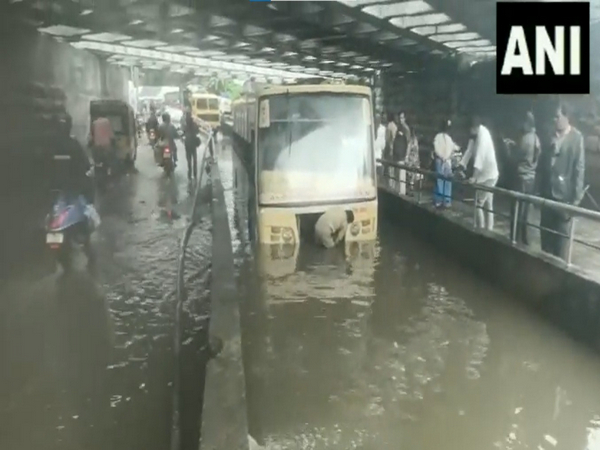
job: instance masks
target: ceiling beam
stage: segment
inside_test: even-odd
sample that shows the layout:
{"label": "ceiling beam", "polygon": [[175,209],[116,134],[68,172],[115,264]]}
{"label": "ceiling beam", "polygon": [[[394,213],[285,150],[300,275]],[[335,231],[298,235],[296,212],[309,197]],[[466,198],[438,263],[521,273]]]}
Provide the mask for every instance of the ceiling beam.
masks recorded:
{"label": "ceiling beam", "polygon": [[366,13],[362,11],[337,2],[335,2],[334,8],[360,21],[368,23],[381,29],[381,30],[393,32],[405,38],[410,39],[424,46],[433,50],[438,50],[447,53],[448,49],[443,45],[431,41],[425,37],[411,31],[397,27],[386,21]]}

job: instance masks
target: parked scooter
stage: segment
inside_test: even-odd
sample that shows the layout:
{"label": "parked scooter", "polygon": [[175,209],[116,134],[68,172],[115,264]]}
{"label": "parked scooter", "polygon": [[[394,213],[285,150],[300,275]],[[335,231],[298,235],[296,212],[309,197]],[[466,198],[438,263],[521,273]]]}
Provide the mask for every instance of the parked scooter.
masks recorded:
{"label": "parked scooter", "polygon": [[83,248],[90,264],[94,261],[91,244],[91,235],[93,231],[99,224],[100,220],[93,206],[87,204],[83,196],[70,195],[63,192],[58,192],[52,209],[46,220],[46,243],[51,251],[55,253],[58,263],[62,265],[64,272],[70,271],[75,251],[79,248]]}

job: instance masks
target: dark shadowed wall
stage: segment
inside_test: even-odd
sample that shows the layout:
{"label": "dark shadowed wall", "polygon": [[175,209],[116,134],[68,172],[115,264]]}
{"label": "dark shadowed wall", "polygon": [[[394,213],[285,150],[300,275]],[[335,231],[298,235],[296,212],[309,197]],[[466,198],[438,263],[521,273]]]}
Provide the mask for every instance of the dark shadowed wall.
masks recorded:
{"label": "dark shadowed wall", "polygon": [[0,17],[0,139],[0,200],[4,211],[9,211],[0,222],[0,251],[5,257],[2,262],[9,262],[10,248],[21,250],[23,238],[27,243],[29,235],[23,231],[39,224],[40,209],[49,184],[49,168],[51,144],[56,135],[56,116],[66,110],[73,118],[73,134],[82,143],[86,142],[89,128],[89,100],[104,98],[114,98],[126,100],[128,96],[128,71],[109,65],[93,54],[76,49],[67,43],[60,42],[49,36],[40,34],[33,28],[1,12]]}

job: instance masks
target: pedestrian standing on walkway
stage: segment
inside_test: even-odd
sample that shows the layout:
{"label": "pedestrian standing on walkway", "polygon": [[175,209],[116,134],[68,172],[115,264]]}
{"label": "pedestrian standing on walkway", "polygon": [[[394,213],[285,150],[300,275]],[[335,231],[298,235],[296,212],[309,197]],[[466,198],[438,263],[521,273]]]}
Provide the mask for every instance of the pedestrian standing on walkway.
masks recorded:
{"label": "pedestrian standing on walkway", "polygon": [[[396,119],[393,113],[387,113],[387,120],[385,136],[385,143],[383,153],[383,159],[389,161],[393,161],[393,154],[394,140],[395,140],[398,128],[396,123]],[[384,168],[384,175],[388,182],[394,184],[393,175],[399,173],[398,169],[388,166]]]}
{"label": "pedestrian standing on walkway", "polygon": [[[491,134],[487,128],[483,125],[479,116],[473,116],[471,120],[471,140],[460,164],[465,170],[472,157],[473,159],[474,173],[468,182],[488,187],[494,187],[498,180],[499,175],[494,144]],[[493,199],[493,193],[488,191],[476,190],[476,196],[475,201],[477,209],[476,216],[476,226],[479,228],[484,228],[488,230],[493,230],[494,224]]]}
{"label": "pedestrian standing on walkway", "polygon": [[[406,156],[404,160],[406,165],[412,168],[419,169],[420,167],[420,153],[418,139],[415,132],[411,131],[406,121],[406,117],[403,113],[400,118],[401,122],[400,122],[408,141],[406,152]],[[407,184],[410,189],[414,189],[416,181],[420,180],[421,174],[415,172],[409,171],[407,175]]]}
{"label": "pedestrian standing on walkway", "polygon": [[[554,120],[555,134],[549,146],[543,149],[538,166],[538,177],[540,194],[547,199],[572,205],[578,205],[582,200],[584,193],[584,179],[585,167],[584,140],[582,134],[570,124],[571,112],[564,103],[557,108]],[[541,213],[541,240],[542,250],[558,257],[566,260],[568,256],[568,238],[573,222],[573,217],[567,212],[543,207]]]}
{"label": "pedestrian standing on walkway", "polygon": [[408,155],[409,146],[411,143],[411,131],[406,121],[406,115],[404,112],[400,112],[397,116],[396,121],[397,126],[396,129],[396,134],[393,141],[393,160],[397,162],[405,162]]}
{"label": "pedestrian standing on walkway", "polygon": [[391,113],[387,113],[387,119],[385,137],[385,143],[383,153],[383,158],[387,160],[393,160],[393,149],[394,141],[398,128],[395,122],[395,116]]}
{"label": "pedestrian standing on walkway", "polygon": [[[534,194],[535,180],[536,171],[541,149],[540,141],[536,132],[534,116],[532,112],[527,112],[523,124],[522,134],[516,143],[512,141],[508,140],[510,166],[513,173],[511,177],[511,189],[518,192],[530,195]],[[511,224],[513,224],[515,219],[514,215],[517,213],[516,224],[516,242],[526,245],[529,245],[528,234],[528,223],[530,204],[526,202],[519,202],[518,211],[516,209],[516,201],[511,209]]]}
{"label": "pedestrian standing on walkway", "polygon": [[[448,178],[452,176],[452,155],[460,149],[448,133],[450,125],[450,120],[444,120],[440,127],[440,132],[435,136],[433,144],[434,146],[434,159],[435,171],[439,176]],[[441,178],[437,178],[434,187],[434,205],[439,208],[442,207],[449,207],[451,204],[452,186],[452,182]]]}
{"label": "pedestrian standing on walkway", "polygon": [[195,178],[197,178],[197,150],[201,143],[199,136],[199,128],[193,119],[191,112],[187,111],[185,115],[184,134],[184,141],[188,171],[188,179]]}
{"label": "pedestrian standing on walkway", "polygon": [[[395,130],[395,134],[392,140],[391,158],[394,162],[406,164],[409,146],[411,142],[411,135],[410,130],[406,122],[406,116],[404,112],[399,112],[394,119],[396,125]],[[406,170],[402,169],[396,169],[397,176],[396,179],[398,183],[397,188],[400,194],[404,194],[406,190]]]}
{"label": "pedestrian standing on walkway", "polygon": [[375,123],[376,136],[375,143],[375,149],[376,159],[380,159],[384,157],[383,156],[384,150],[386,146],[386,131],[385,118],[383,115],[379,118],[376,118]]}

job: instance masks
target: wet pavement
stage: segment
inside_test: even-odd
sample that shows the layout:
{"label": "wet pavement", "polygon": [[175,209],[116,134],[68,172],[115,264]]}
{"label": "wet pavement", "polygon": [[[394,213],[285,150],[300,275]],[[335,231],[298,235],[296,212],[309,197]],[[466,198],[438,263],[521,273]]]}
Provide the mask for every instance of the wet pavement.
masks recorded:
{"label": "wet pavement", "polygon": [[[2,336],[0,351],[0,445],[3,450],[106,449],[145,450],[170,448],[172,385],[177,366],[172,350],[175,306],[175,284],[180,241],[191,212],[195,183],[187,181],[185,161],[179,166],[173,179],[167,179],[160,168],[155,166],[149,147],[140,146],[136,171],[115,181],[96,202],[103,223],[93,237],[98,256],[98,271],[92,276],[85,270],[85,260],[79,257],[77,272],[68,277],[62,277],[59,269],[41,274],[36,260],[31,263],[31,273],[23,272],[0,287],[0,313]],[[207,317],[207,291],[211,248],[209,206],[201,206],[199,212],[204,217],[190,239],[186,276],[190,300],[184,306],[182,325],[183,338],[181,376],[183,391],[183,449],[197,449],[198,424],[202,400],[205,328]]]}
{"label": "wet pavement", "polygon": [[301,250],[294,274],[272,276],[277,270],[265,274],[249,250],[242,198],[239,173],[232,177],[234,166],[224,158],[219,162],[230,205],[236,205],[233,224],[242,299],[242,327],[250,432],[266,449],[336,449],[393,450],[574,449],[600,449],[600,359],[515,302],[415,237],[383,220],[380,224],[379,240],[372,253],[347,261],[342,251],[327,251],[308,246]]}

